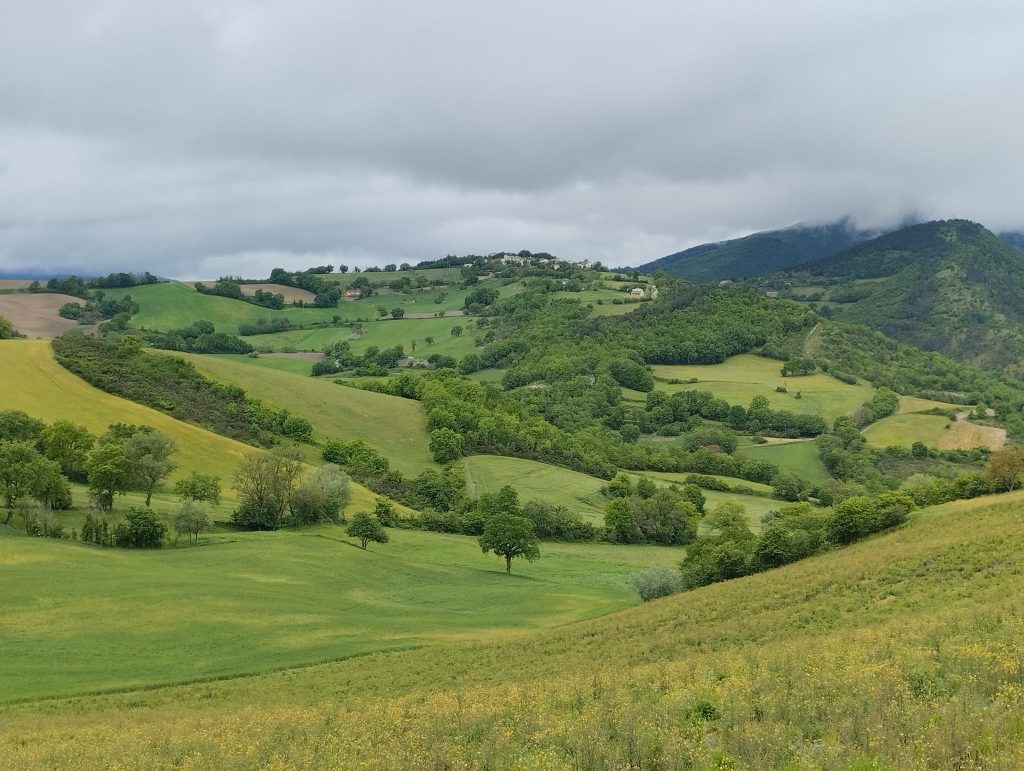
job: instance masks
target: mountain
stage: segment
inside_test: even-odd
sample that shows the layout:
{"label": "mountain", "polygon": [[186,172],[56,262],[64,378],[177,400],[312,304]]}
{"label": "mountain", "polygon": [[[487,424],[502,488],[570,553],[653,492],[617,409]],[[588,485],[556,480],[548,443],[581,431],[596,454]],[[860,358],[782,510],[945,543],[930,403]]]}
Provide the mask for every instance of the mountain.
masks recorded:
{"label": "mountain", "polygon": [[783,271],[797,265],[836,254],[870,238],[878,233],[857,229],[847,218],[834,223],[816,226],[798,225],[782,229],[760,232],[736,239],[699,245],[640,266],[638,270],[649,273],[659,270],[693,281],[705,282],[729,279],[741,279]]}
{"label": "mountain", "polygon": [[1024,376],[1024,254],[977,223],[964,220],[943,220],[914,225],[877,237],[840,253],[799,267],[798,271],[827,279],[830,286],[824,298],[835,319],[869,325],[901,341],[1019,377]]}
{"label": "mountain", "polygon": [[1012,231],[998,234],[999,238],[1006,243],[1020,250],[1024,251],[1024,231]]}

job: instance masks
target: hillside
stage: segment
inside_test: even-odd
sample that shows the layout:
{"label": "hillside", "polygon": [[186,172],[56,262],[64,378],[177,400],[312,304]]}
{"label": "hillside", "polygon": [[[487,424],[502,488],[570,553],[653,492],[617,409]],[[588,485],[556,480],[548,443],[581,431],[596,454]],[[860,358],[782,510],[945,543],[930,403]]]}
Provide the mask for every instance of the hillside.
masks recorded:
{"label": "hillside", "polygon": [[799,271],[829,280],[830,287],[825,298],[833,318],[870,326],[889,336],[923,349],[939,352],[1018,377],[1024,372],[1024,255],[981,226],[961,219],[919,224],[886,234],[829,258],[802,265]]}
{"label": "hillside", "polygon": [[693,281],[707,282],[729,279],[743,279],[785,270],[795,265],[835,254],[871,237],[871,233],[857,229],[847,219],[832,224],[817,226],[795,225],[788,228],[761,232],[739,238],[716,243],[702,244],[639,266],[640,272],[651,273],[659,270]]}
{"label": "hillside", "polygon": [[1019,493],[1011,499],[953,504],[915,514],[903,529],[840,551],[753,577],[712,586],[589,621],[505,640],[368,656],[279,674],[4,709],[0,755],[18,768],[128,767],[499,767],[510,762],[529,768],[887,768],[1020,767],[1024,754],[1017,730],[1022,695],[1018,649],[1022,626],[1024,516]]}

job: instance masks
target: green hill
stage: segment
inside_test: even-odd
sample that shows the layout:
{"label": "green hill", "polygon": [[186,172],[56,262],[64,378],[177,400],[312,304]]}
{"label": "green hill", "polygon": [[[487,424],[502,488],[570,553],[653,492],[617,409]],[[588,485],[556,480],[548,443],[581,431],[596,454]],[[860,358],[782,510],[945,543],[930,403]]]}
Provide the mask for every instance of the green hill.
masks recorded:
{"label": "green hill", "polygon": [[700,282],[747,278],[785,270],[796,265],[838,253],[870,237],[869,233],[856,229],[847,219],[827,225],[817,226],[796,225],[788,228],[761,232],[739,238],[716,243],[702,244],[639,266],[638,270],[647,273],[663,270],[669,274]]}
{"label": "green hill", "polygon": [[[287,672],[117,695],[5,707],[0,756],[16,768],[145,767],[298,767],[479,768],[484,767],[561,768],[1018,768],[1024,759],[1019,720],[1024,700],[1019,645],[1024,629],[1024,510],[1017,496],[955,504],[918,513],[899,531],[777,570],[686,593],[600,618],[504,639],[459,643],[450,635],[428,650],[383,653]],[[45,623],[47,611],[23,608],[0,621],[17,635]],[[460,602],[471,605],[494,587],[487,573],[474,572]],[[351,550],[372,579],[391,562],[387,556]],[[299,629],[318,620],[334,603],[292,609]],[[30,557],[55,570],[54,556],[73,547],[39,543]],[[244,647],[279,634],[261,615]],[[422,623],[429,626],[439,600],[431,595]],[[178,556],[125,554],[125,562]],[[311,555],[344,546],[312,545]],[[120,607],[117,596],[104,602],[108,613]],[[28,655],[23,645],[7,649],[21,659]],[[283,647],[305,638],[300,634],[279,640]],[[324,625],[325,639],[344,632]],[[504,613],[531,612],[513,603]],[[184,596],[178,613],[190,612]]]}
{"label": "green hill", "polygon": [[896,339],[926,350],[939,352],[1020,378],[1024,372],[1024,255],[981,226],[961,219],[919,224],[881,236],[835,256],[799,267],[802,272],[831,279],[832,285],[827,296],[831,315],[836,319],[870,326]]}

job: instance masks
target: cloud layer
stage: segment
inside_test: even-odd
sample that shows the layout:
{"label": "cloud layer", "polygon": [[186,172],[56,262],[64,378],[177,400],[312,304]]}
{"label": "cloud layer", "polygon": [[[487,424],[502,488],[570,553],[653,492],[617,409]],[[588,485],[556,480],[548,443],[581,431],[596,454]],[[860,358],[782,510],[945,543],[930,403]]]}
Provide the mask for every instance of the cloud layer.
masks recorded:
{"label": "cloud layer", "polygon": [[823,221],[851,215],[863,225],[887,224],[907,215],[973,218],[999,230],[1024,227],[1019,190],[1024,171],[1021,141],[1024,6],[1015,2],[669,2],[619,3],[570,0],[497,4],[455,0],[426,3],[203,0],[169,3],[83,0],[39,1],[6,8],[0,32],[0,271],[146,269],[181,277],[208,277],[329,261],[360,265],[523,247],[620,265],[641,263],[692,244],[800,221]]}

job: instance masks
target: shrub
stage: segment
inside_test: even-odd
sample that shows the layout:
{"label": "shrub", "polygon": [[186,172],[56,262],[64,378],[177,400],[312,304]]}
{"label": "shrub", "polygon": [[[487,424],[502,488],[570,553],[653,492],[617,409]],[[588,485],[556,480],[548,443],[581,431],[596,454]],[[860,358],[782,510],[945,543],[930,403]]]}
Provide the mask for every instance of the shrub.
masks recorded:
{"label": "shrub", "polygon": [[644,602],[674,594],[682,589],[682,576],[677,569],[666,567],[655,567],[633,574],[630,579],[632,585]]}
{"label": "shrub", "polygon": [[125,518],[114,527],[114,540],[117,546],[125,548],[160,548],[163,544],[168,527],[148,508],[132,508],[125,514]]}

